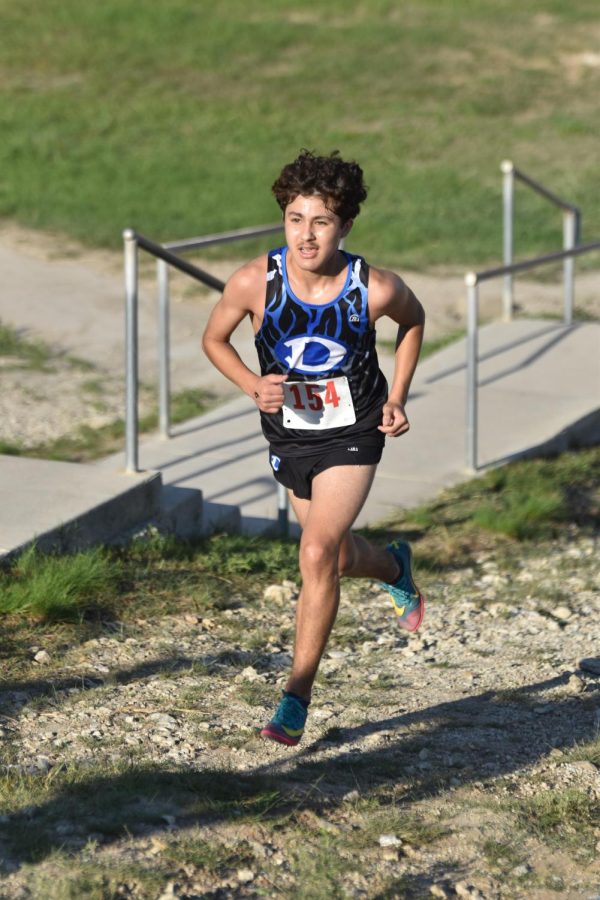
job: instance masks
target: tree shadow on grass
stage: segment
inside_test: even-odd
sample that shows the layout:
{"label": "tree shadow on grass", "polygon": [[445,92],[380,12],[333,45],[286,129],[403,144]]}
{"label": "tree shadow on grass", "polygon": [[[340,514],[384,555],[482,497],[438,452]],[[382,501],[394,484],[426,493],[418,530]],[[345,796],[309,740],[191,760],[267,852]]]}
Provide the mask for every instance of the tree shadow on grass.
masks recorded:
{"label": "tree shadow on grass", "polygon": [[[346,793],[357,789],[366,798],[383,786],[394,786],[394,799],[379,792],[379,803],[391,803],[403,814],[410,803],[440,795],[453,783],[469,784],[510,774],[537,763],[554,746],[566,751],[598,737],[594,705],[578,697],[564,696],[536,707],[538,694],[564,685],[565,678],[558,677],[516,690],[508,701],[492,691],[346,729],[328,732],[297,754],[282,748],[278,760],[263,762],[248,772],[210,768],[200,771],[124,762],[117,770],[95,776],[92,768],[70,767],[56,772],[49,787],[46,776],[32,776],[31,789],[46,799],[6,814],[3,841],[14,864],[38,861],[60,847],[80,848],[90,834],[108,845],[127,835],[146,836],[165,829],[165,816],[175,816],[177,829],[220,823],[269,822],[283,826],[307,809],[319,815],[343,805]],[[384,744],[368,749],[355,745],[357,741],[378,733]],[[428,752],[426,765],[419,754],[426,745]],[[75,843],[70,845],[64,834],[75,835]],[[23,777],[9,770],[6,779]],[[256,747],[254,736],[247,745]]]}

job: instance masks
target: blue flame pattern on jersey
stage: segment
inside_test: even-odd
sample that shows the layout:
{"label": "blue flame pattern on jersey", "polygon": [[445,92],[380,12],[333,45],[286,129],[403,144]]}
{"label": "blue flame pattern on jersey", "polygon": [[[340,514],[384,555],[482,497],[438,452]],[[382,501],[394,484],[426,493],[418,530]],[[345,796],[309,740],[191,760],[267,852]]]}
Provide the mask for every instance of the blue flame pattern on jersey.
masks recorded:
{"label": "blue flame pattern on jersey", "polygon": [[275,371],[313,377],[325,377],[329,374],[346,374],[346,370],[352,367],[352,357],[365,335],[373,333],[369,323],[367,298],[368,292],[367,267],[362,258],[345,253],[348,264],[345,284],[338,297],[328,303],[320,305],[308,304],[296,297],[289,284],[285,267],[286,248],[270,252],[267,279],[267,294],[263,324],[256,338],[262,374]]}
{"label": "blue flame pattern on jersey", "polygon": [[369,266],[362,257],[344,252],[347,263],[345,284],[338,296],[332,301],[322,304],[307,304],[295,295],[289,283],[286,268],[287,247],[269,251],[264,319],[255,340],[262,375],[287,373],[290,381],[307,381],[342,376],[347,377],[357,418],[356,425],[328,430],[326,438],[318,432],[295,431],[284,427],[281,414],[261,414],[263,432],[273,446],[285,448],[289,455],[299,455],[303,448],[318,442],[350,439],[351,434],[371,434],[381,422],[381,407],[387,397],[387,384],[379,368],[375,346],[375,331],[369,320],[368,299]]}

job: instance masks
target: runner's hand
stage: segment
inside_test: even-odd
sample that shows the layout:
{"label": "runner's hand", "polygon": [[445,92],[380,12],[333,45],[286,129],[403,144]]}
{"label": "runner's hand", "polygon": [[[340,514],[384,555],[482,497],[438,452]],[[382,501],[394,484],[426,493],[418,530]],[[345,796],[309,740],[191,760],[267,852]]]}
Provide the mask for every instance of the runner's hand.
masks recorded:
{"label": "runner's hand", "polygon": [[388,401],[384,404],[382,414],[382,425],[378,426],[378,430],[391,437],[396,437],[408,431],[410,427],[405,411],[404,406],[400,403]]}
{"label": "runner's hand", "polygon": [[283,382],[287,379],[287,375],[271,374],[258,378],[253,393],[253,398],[257,406],[262,412],[269,413],[277,413],[281,409],[284,399]]}

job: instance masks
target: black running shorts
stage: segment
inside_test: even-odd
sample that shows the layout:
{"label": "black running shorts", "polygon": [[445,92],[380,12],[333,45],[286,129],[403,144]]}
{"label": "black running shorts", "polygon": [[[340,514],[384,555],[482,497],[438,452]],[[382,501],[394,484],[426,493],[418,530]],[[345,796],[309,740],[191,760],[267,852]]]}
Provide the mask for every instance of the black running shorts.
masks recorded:
{"label": "black running shorts", "polygon": [[270,447],[269,452],[269,461],[276,480],[281,484],[292,491],[298,499],[311,499],[313,478],[327,469],[338,466],[371,465],[379,463],[382,455],[384,440],[350,442],[347,447],[325,448],[319,452],[298,456],[285,457],[282,452]]}

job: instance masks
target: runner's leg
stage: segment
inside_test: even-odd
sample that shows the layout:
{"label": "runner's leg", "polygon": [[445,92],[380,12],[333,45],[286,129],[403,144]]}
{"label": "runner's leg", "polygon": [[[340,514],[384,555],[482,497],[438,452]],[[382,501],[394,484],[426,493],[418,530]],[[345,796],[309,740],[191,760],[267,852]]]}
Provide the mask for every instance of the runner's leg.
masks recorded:
{"label": "runner's leg", "polygon": [[[313,480],[311,501],[299,500],[291,494],[292,504],[303,530],[300,547],[300,563],[303,585],[298,601],[296,617],[296,637],[292,670],[286,689],[308,700],[319,663],[336,616],[339,600],[340,561],[353,573],[385,580],[397,576],[397,564],[386,551],[379,551],[364,540],[357,541],[348,532],[366,500],[376,469],[375,465],[365,466],[337,466],[320,473]],[[339,559],[344,544],[343,560]]]}
{"label": "runner's leg", "polygon": [[[338,572],[340,576],[371,578],[392,583],[399,577],[398,564],[387,550],[375,546],[363,537],[348,530],[341,541],[338,563]],[[304,529],[311,505],[311,500],[297,498],[292,491],[288,491],[290,501],[301,529]]]}

